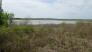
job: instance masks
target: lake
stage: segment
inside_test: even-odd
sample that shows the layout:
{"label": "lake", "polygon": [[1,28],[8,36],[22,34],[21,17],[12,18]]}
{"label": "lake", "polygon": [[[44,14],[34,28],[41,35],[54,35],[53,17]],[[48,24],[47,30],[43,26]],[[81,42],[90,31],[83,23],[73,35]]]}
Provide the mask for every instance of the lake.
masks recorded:
{"label": "lake", "polygon": [[74,24],[78,21],[65,21],[53,20],[13,20],[13,24],[14,23],[18,25],[22,24],[26,24],[30,25],[31,24],[35,25],[42,24],[59,24],[66,23],[70,24]]}

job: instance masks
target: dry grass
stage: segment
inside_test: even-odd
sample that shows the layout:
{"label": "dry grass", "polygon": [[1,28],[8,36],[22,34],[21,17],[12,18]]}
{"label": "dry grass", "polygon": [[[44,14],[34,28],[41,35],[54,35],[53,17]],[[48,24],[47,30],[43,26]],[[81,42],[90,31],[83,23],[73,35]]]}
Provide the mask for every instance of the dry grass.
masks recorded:
{"label": "dry grass", "polygon": [[78,24],[68,24],[52,25],[46,25],[30,26],[11,26],[7,28],[5,27],[0,28],[0,52],[92,52],[92,24],[76,23]]}

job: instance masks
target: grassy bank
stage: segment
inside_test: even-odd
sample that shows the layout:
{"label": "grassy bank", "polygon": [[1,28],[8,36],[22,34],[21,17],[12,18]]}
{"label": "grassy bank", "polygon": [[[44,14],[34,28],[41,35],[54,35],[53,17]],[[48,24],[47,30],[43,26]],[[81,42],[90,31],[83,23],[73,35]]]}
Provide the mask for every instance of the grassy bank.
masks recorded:
{"label": "grassy bank", "polygon": [[92,52],[92,24],[76,23],[78,24],[68,24],[62,23],[64,24],[54,25],[45,25],[27,26],[28,25],[24,26],[23,25],[19,26],[14,26],[4,27],[0,27],[0,52]]}

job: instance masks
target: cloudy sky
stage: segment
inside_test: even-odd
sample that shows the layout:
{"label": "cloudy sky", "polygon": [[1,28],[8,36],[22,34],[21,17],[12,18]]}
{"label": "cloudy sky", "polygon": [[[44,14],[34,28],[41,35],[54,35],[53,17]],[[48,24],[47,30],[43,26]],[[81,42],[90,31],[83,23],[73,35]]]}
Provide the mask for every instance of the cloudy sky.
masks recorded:
{"label": "cloudy sky", "polygon": [[67,19],[65,18],[72,19],[70,18],[77,19],[92,19],[92,0],[3,0],[3,7],[4,11],[7,11],[15,14],[15,17],[26,17],[41,18],[58,18]]}

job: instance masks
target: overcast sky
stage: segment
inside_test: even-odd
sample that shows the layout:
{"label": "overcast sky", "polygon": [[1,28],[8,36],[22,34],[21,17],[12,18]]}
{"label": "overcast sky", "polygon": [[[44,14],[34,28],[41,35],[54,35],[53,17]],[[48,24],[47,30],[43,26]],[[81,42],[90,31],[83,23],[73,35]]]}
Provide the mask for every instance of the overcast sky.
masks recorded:
{"label": "overcast sky", "polygon": [[26,17],[41,18],[62,18],[65,19],[63,18],[67,19],[65,18],[72,19],[70,18],[77,19],[75,18],[80,19],[92,19],[92,0],[3,0],[3,7],[4,11],[7,11],[15,14],[15,17]]}

